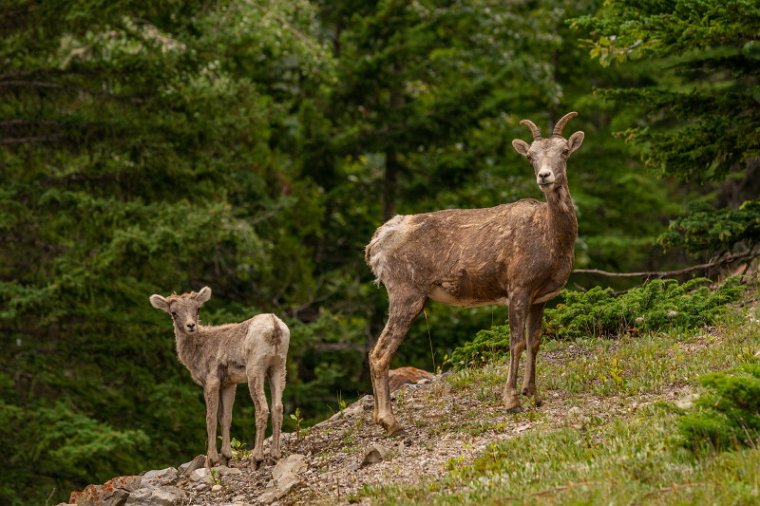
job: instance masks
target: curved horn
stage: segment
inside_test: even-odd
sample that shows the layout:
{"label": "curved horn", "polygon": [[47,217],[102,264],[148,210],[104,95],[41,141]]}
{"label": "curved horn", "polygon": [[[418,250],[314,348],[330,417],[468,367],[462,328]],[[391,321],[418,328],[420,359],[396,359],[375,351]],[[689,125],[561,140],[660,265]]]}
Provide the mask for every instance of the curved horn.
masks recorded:
{"label": "curved horn", "polygon": [[519,123],[527,127],[531,130],[534,140],[538,140],[543,139],[539,128],[531,121],[527,119],[522,119]]}
{"label": "curved horn", "polygon": [[555,136],[562,136],[562,132],[566,124],[572,119],[579,115],[577,112],[570,112],[565,115],[558,121],[554,127],[552,135]]}

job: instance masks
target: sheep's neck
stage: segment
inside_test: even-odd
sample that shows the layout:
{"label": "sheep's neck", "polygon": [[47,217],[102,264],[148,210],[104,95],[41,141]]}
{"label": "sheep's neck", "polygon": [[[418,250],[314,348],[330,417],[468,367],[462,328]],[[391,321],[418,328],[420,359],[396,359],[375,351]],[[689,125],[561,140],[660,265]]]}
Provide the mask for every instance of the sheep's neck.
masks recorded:
{"label": "sheep's neck", "polygon": [[200,328],[192,334],[180,332],[175,326],[176,347],[178,356],[182,364],[192,371],[193,371],[193,359],[199,355],[198,351],[201,347],[203,342],[205,341],[201,335],[202,331]]}
{"label": "sheep's neck", "polygon": [[556,251],[573,251],[578,229],[578,225],[575,210],[572,199],[567,186],[563,185],[558,188],[545,194],[548,206],[548,227],[550,242]]}

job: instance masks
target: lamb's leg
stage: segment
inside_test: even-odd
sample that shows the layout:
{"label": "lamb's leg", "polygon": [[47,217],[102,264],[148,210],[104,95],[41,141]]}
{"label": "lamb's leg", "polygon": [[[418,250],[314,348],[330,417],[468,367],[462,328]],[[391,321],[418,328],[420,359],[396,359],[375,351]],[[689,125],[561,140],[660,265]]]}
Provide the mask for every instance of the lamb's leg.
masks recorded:
{"label": "lamb's leg", "polygon": [[206,380],[204,387],[204,393],[206,408],[207,440],[207,450],[206,467],[214,467],[220,463],[220,459],[217,452],[216,441],[216,434],[218,407],[220,390],[220,383],[217,378],[211,377]]}
{"label": "lamb's leg", "polygon": [[281,362],[270,369],[270,373],[269,377],[272,407],[272,435],[271,454],[272,458],[276,460],[281,457],[281,449],[280,445],[281,433],[281,429],[283,418],[283,411],[282,396],[286,380],[286,362],[284,358]]}
{"label": "lamb's leg", "polygon": [[389,288],[389,316],[385,327],[369,355],[369,360],[375,407],[374,417],[376,422],[383,426],[388,434],[398,431],[399,427],[392,411],[388,378],[389,365],[394,354],[414,320],[422,310],[426,301],[426,297],[417,293],[411,293],[404,296],[395,296]]}
{"label": "lamb's leg", "polygon": [[255,408],[255,422],[256,426],[255,443],[252,457],[256,463],[263,461],[263,445],[267,423],[269,415],[269,410],[264,389],[264,380],[266,372],[266,367],[262,364],[251,365],[247,371],[248,379],[249,389]]}
{"label": "lamb's leg", "polygon": [[535,405],[540,406],[542,402],[537,393],[535,381],[536,358],[541,343],[542,333],[542,320],[545,303],[539,303],[531,306],[528,320],[526,350],[527,355],[525,368],[525,375],[523,379],[523,383],[522,394],[534,396]]}
{"label": "lamb's leg", "polygon": [[227,464],[232,457],[232,453],[230,437],[230,428],[237,384],[232,384],[223,387],[221,390],[221,421],[222,443],[221,451],[223,458],[223,464]]}
{"label": "lamb's leg", "polygon": [[510,357],[508,377],[503,396],[503,401],[508,412],[516,413],[522,410],[516,387],[520,356],[526,347],[525,329],[529,310],[529,305],[527,294],[523,294],[513,293],[510,298],[509,313],[509,319],[511,339],[510,346]]}

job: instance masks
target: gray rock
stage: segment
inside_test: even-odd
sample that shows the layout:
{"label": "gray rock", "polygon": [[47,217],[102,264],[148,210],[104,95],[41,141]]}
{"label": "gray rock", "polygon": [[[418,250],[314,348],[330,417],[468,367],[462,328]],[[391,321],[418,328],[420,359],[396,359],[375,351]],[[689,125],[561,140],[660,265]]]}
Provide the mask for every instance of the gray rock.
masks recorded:
{"label": "gray rock", "polygon": [[211,470],[205,467],[202,467],[193,471],[189,475],[190,480],[196,482],[208,483],[212,483],[213,481]]}
{"label": "gray rock", "polygon": [[272,476],[276,486],[280,486],[292,477],[297,476],[301,473],[306,470],[307,466],[304,455],[296,454],[291,454],[286,458],[277,463],[272,472]]}
{"label": "gray rock", "polygon": [[223,488],[223,486],[219,484],[216,484],[211,487],[211,491],[214,492],[220,492]]}
{"label": "gray rock", "polygon": [[390,457],[391,453],[389,449],[379,444],[375,443],[366,451],[361,462],[360,467],[366,467],[373,464],[386,460]]}
{"label": "gray rock", "polygon": [[197,455],[194,459],[179,466],[179,470],[181,473],[189,475],[191,473],[195,470],[200,468],[204,466],[206,458],[205,455]]}
{"label": "gray rock", "polygon": [[154,470],[146,472],[143,476],[141,481],[140,486],[144,488],[155,488],[173,483],[178,478],[178,470],[172,467],[171,467],[160,470]]}
{"label": "gray rock", "polygon": [[176,487],[170,486],[165,486],[153,490],[153,493],[151,497],[151,505],[164,506],[172,506],[180,504],[184,502],[186,498],[186,495],[184,491]]}
{"label": "gray rock", "polygon": [[155,488],[141,488],[132,492],[126,502],[126,506],[140,506],[149,504],[151,496]]}
{"label": "gray rock", "polygon": [[301,483],[301,475],[308,467],[304,456],[299,454],[293,454],[277,463],[272,472],[272,486],[269,486],[257,499],[258,503],[268,504],[278,500],[286,495],[292,488]]}
{"label": "gray rock", "polygon": [[228,476],[239,475],[243,473],[239,468],[235,468],[224,466],[218,466],[211,469],[219,476],[222,477]]}

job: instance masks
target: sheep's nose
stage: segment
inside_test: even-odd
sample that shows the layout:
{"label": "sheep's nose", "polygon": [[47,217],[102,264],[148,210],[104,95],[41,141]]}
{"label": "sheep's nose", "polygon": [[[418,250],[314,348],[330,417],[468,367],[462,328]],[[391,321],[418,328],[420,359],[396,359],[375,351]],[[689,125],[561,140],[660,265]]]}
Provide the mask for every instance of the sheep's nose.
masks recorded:
{"label": "sheep's nose", "polygon": [[193,331],[196,325],[195,323],[187,323],[187,327],[189,331]]}
{"label": "sheep's nose", "polygon": [[539,172],[538,175],[540,179],[544,180],[548,179],[551,175],[551,171],[545,170],[543,170]]}

